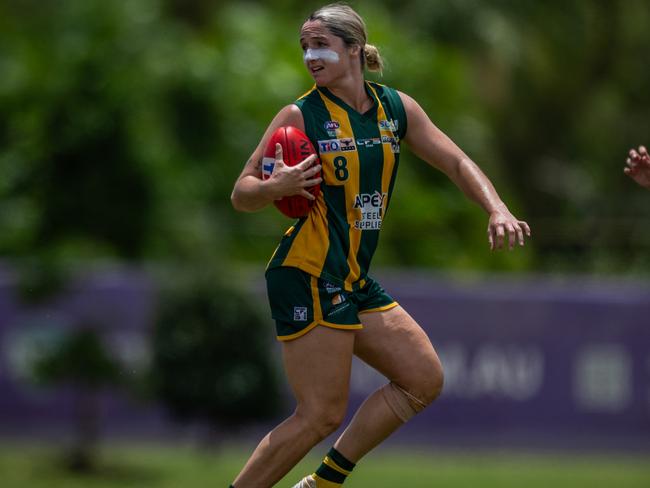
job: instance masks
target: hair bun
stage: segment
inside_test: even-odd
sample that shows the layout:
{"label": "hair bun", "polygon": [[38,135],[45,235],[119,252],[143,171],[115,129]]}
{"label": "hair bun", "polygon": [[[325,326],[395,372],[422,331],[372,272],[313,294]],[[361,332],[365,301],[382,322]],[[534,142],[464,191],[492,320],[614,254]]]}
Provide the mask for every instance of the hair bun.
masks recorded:
{"label": "hair bun", "polygon": [[377,47],[373,45],[369,44],[365,44],[363,50],[366,63],[367,69],[372,72],[377,72],[381,73],[383,70],[384,64],[381,56]]}

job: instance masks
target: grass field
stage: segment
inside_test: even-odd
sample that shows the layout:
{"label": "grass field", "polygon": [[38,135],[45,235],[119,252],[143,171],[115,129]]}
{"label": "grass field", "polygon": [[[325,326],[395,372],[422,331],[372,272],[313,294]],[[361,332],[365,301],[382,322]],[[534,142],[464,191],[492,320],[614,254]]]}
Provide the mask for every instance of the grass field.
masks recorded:
{"label": "grass field", "polygon": [[[347,487],[400,488],[444,487],[449,488],[565,488],[650,488],[650,461],[642,456],[512,453],[456,453],[447,451],[411,452],[386,449],[368,457],[360,464],[346,484]],[[4,488],[109,488],[117,487],[162,488],[226,488],[245,460],[246,452],[242,450],[224,450],[212,453],[187,447],[142,446],[138,447],[114,446],[102,449],[101,468],[96,475],[70,476],[58,466],[59,453],[51,448],[5,445],[0,445],[0,486]],[[290,487],[304,474],[312,471],[321,459],[311,456],[304,461],[276,487]]]}

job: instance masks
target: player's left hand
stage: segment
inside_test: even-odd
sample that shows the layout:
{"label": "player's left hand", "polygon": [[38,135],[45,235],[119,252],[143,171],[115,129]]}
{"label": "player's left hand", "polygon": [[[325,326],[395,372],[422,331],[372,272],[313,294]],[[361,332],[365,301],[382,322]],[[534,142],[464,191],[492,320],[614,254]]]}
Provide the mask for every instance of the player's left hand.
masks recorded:
{"label": "player's left hand", "polygon": [[638,151],[632,148],[629,152],[629,156],[626,161],[627,166],[624,168],[624,172],[633,179],[641,186],[650,189],[650,156],[644,146],[639,146]]}
{"label": "player's left hand", "polygon": [[524,234],[527,238],[531,236],[530,226],[524,221],[518,220],[505,208],[493,211],[490,215],[487,233],[490,246],[490,250],[503,250],[507,234],[508,249],[513,250],[516,242],[521,246],[524,246],[525,242]]}

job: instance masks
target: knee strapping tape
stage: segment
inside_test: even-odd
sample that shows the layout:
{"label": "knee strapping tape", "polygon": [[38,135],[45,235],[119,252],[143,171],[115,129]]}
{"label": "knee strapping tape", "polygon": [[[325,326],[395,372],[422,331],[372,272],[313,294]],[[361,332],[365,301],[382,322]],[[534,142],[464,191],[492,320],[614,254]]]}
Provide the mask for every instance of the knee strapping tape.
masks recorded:
{"label": "knee strapping tape", "polygon": [[416,397],[393,382],[391,382],[380,389],[386,402],[391,409],[396,415],[400,419],[404,422],[406,422],[411,418],[424,409],[427,405]]}

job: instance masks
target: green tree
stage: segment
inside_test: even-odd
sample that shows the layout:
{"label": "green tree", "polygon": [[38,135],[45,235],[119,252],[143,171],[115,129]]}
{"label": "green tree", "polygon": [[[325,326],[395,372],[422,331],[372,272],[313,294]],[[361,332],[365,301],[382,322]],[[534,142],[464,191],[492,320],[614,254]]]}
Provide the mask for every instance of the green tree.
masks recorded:
{"label": "green tree", "polygon": [[94,471],[97,463],[97,448],[99,443],[101,416],[98,394],[102,389],[121,385],[120,367],[104,346],[98,333],[90,325],[84,325],[73,330],[58,343],[43,351],[33,365],[34,377],[38,382],[47,386],[70,387],[75,393],[75,439],[66,461],[69,468],[75,471]]}
{"label": "green tree", "polygon": [[218,427],[233,429],[244,423],[269,417],[275,413],[280,404],[278,383],[273,362],[269,352],[268,324],[262,320],[251,298],[225,284],[211,273],[197,271],[185,280],[179,280],[163,294],[160,312],[154,330],[153,341],[152,384],[155,397],[164,403],[178,420],[200,419]]}

